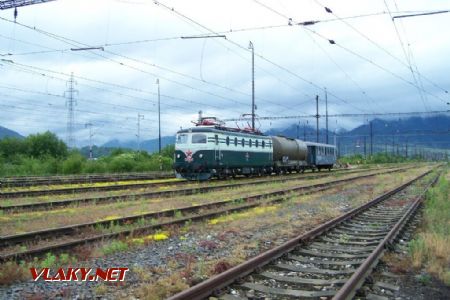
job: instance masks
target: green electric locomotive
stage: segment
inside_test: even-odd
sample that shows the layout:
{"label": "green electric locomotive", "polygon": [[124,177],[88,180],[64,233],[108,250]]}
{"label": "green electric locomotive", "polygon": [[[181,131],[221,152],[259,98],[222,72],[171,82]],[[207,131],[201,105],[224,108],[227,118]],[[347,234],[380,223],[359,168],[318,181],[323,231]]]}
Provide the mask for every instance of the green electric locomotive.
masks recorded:
{"label": "green electric locomotive", "polygon": [[[331,168],[335,161],[335,147],[330,145],[311,143],[306,143],[300,140],[277,136],[268,136],[250,129],[229,128],[214,118],[202,118],[194,127],[178,131],[176,137],[174,167],[177,177],[192,180],[206,180],[212,177],[222,178],[239,175],[259,175],[276,173],[301,172],[308,168],[312,169]],[[321,149],[326,149],[322,155]]]}

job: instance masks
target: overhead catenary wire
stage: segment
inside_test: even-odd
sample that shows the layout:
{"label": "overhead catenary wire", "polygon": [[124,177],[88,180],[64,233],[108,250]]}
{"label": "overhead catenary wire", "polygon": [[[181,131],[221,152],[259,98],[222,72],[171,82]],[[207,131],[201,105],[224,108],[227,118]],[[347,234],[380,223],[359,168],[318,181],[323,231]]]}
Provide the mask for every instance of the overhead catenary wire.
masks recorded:
{"label": "overhead catenary wire", "polygon": [[[254,52],[255,56],[264,61],[280,69],[294,77],[310,85],[323,92],[325,90],[322,86],[315,83],[305,78],[285,67],[271,60],[256,52]],[[170,7],[158,0],[154,0],[155,4],[162,7],[171,13],[175,14],[180,17],[205,30],[209,33],[218,34],[217,32],[187,16],[172,7]],[[360,111],[364,111],[364,110],[352,104],[346,100],[338,96],[332,92],[329,92],[329,95],[334,97],[342,102],[347,104],[351,106]],[[225,41],[232,44],[242,50],[249,52],[249,50],[244,46],[228,38]]]}
{"label": "overhead catenary wire", "polygon": [[[130,109],[135,111],[150,112],[154,113],[156,111],[142,108],[143,107],[134,107],[132,106],[113,103],[104,102],[96,100],[83,98],[81,97],[77,97],[77,99],[81,102],[91,103],[96,105],[106,105],[111,106],[114,108],[119,108]],[[53,94],[52,93],[36,91],[28,89],[24,89],[17,87],[11,87],[0,85],[0,89],[5,89],[18,91],[26,93],[29,93],[36,94],[44,96],[49,96],[64,99],[65,97],[61,95]],[[15,97],[13,96],[4,94],[5,97]],[[38,106],[40,105],[34,102],[36,101],[32,101],[34,105]],[[96,112],[94,113],[98,114],[102,113]],[[165,114],[170,115],[169,113],[165,113]]]}
{"label": "overhead catenary wire", "polygon": [[[424,105],[425,109],[429,110],[426,100],[422,92],[422,89],[420,85],[419,87],[419,81],[416,77],[415,75],[415,71],[413,67],[413,63],[410,56],[409,56],[397,27],[393,19],[391,19],[395,30],[396,36],[399,41],[404,55],[406,60],[413,79],[416,85],[419,92],[420,97]],[[386,0],[383,0],[384,3],[391,17],[392,18],[392,13],[391,15],[390,10]],[[417,71],[417,66],[416,69]]]}
{"label": "overhead catenary wire", "polygon": [[[117,46],[130,45],[137,44],[158,42],[167,41],[178,40],[184,37],[192,35],[193,34],[183,34],[174,36],[157,38],[136,40],[127,41],[111,43],[106,43],[98,45],[98,47],[104,47],[102,48]],[[299,25],[323,23],[334,22],[342,20],[348,20],[353,19],[364,18],[389,14],[386,10],[378,12],[348,16],[338,18],[334,18],[313,20],[301,21],[293,25]],[[271,29],[292,27],[292,24],[283,23],[283,24],[270,25],[249,27],[238,28],[234,28],[226,30],[220,30],[216,32],[221,35],[252,31],[266,30]],[[434,12],[420,11],[396,11],[395,14],[408,14],[406,13],[415,14],[413,13],[422,14],[430,14]],[[30,52],[28,53],[10,53],[6,55],[27,55],[40,54],[37,52]],[[70,51],[70,48],[62,49],[57,49],[49,48],[49,53],[53,52]],[[1,37],[9,39],[13,39],[14,38],[7,37],[0,35]],[[199,38],[205,35],[198,35]],[[37,44],[33,44],[36,46],[39,46]],[[30,45],[33,45],[31,42]]]}
{"label": "overhead catenary wire", "polygon": [[[164,79],[164,80],[208,95],[243,105],[245,103],[238,101],[233,98],[225,97],[221,95],[207,91],[201,89],[164,76],[147,71],[117,60],[113,59],[94,51],[89,50],[96,50],[91,48],[101,48],[101,46],[93,46],[68,38],[34,27],[18,22],[16,23],[18,25],[37,32],[72,46],[80,46],[86,47],[88,52],[120,65],[152,76],[156,78]],[[249,94],[215,83],[198,78],[194,76],[173,70],[169,68],[160,66],[156,64],[147,62],[118,53],[103,49],[101,52],[107,53],[107,54],[125,59],[138,63],[163,70],[171,73],[217,87],[229,91],[242,94],[248,96]],[[276,105],[280,105],[279,103],[267,100],[268,99],[261,99],[262,101],[266,101]],[[12,22],[14,21],[1,17],[0,20],[8,22]],[[220,109],[220,107],[216,107],[214,108]],[[210,104],[205,104],[210,106]]]}
{"label": "overhead catenary wire", "polygon": [[376,100],[369,96],[366,92],[353,78],[349,73],[342,68],[330,54],[326,51],[324,47],[323,47],[315,40],[313,36],[311,36],[309,32],[306,31],[306,32],[308,36],[313,42],[328,58],[351,82],[360,90],[363,96],[364,97],[368,99],[370,103],[376,105],[379,109],[384,110],[384,109]]}
{"label": "overhead catenary wire", "polygon": [[[349,18],[347,18],[338,16],[334,11],[330,10],[332,15],[336,17],[335,20],[340,21],[350,28],[373,45],[404,66],[410,70],[408,63],[403,61],[398,57],[391,53],[391,52],[369,37],[350,23],[345,20]],[[418,76],[419,76],[426,80],[431,84],[437,88],[448,94],[448,90],[438,85],[430,79],[428,78],[417,70],[416,72]],[[393,17],[393,13],[386,4],[387,10],[386,14],[389,14],[390,17]],[[317,0],[313,0],[321,7],[325,8],[326,7]],[[401,13],[396,6],[397,11],[394,13]],[[385,3],[387,2],[383,0]]]}
{"label": "overhead catenary wire", "polygon": [[[450,110],[441,110],[437,111],[431,111],[401,112],[379,113],[359,113],[361,114],[353,113],[332,114],[328,114],[328,118],[357,117],[363,117],[365,118],[371,116],[397,116],[401,115],[405,116],[412,115],[440,114],[446,114],[450,113]],[[255,117],[259,120],[272,120],[293,119],[316,118],[318,115],[313,114],[309,115],[302,115],[280,116],[263,116]],[[251,120],[248,118],[230,118],[226,119],[222,120],[226,122],[232,121],[247,120]]]}
{"label": "overhead catenary wire", "polygon": [[[31,104],[32,100],[21,97],[8,95],[4,94],[0,92],[0,95],[5,97],[4,101],[5,103],[5,99],[12,98],[23,100],[22,104],[31,105],[31,107],[21,107],[14,105],[7,106],[11,108],[17,107],[15,108],[33,111],[37,111],[36,107],[41,107],[47,109],[43,112],[48,112],[48,109],[58,110],[65,111],[64,106],[49,105],[45,105]],[[82,109],[74,109],[74,111],[81,113],[95,115],[105,116],[114,118],[115,121],[121,119],[127,120],[130,117],[124,117],[123,113],[119,114],[109,113],[106,114],[98,111],[93,111]],[[96,122],[109,123],[113,123],[114,121],[98,121]],[[19,101],[15,101],[15,103],[22,103]],[[151,123],[156,121],[148,120]],[[53,114],[48,116],[54,116]]]}
{"label": "overhead catenary wire", "polygon": [[[157,96],[156,92],[140,89],[130,87],[118,84],[90,78],[84,76],[78,75],[74,75],[75,78],[106,85],[129,90],[133,91],[152,95]],[[13,61],[4,61],[5,63],[19,66],[23,67],[37,70],[40,72],[44,71],[44,72],[48,72],[65,76],[70,76],[70,74],[53,70],[24,64]],[[161,96],[166,98],[194,104],[202,105],[204,104],[193,100],[173,96],[165,94],[161,94]],[[185,111],[187,107],[179,106],[172,106],[172,107],[181,109]],[[205,104],[203,105],[213,107],[215,108],[220,109],[222,108],[217,106]],[[148,99],[141,99],[156,104],[156,100],[152,101]],[[44,73],[40,73],[43,77],[48,75]],[[170,103],[165,105],[171,106]]]}
{"label": "overhead catenary wire", "polygon": [[[379,64],[361,54],[357,53],[357,52],[346,47],[332,39],[328,38],[307,26],[302,26],[307,30],[316,35],[330,44],[334,45],[351,54],[373,65],[383,71],[390,74],[394,77],[416,88],[421,88],[415,84],[415,83],[392,71],[390,69]],[[256,3],[262,6],[276,14],[283,17],[287,19],[292,19],[267,5],[257,0],[252,0]],[[426,90],[422,90],[427,94],[432,96],[444,102],[446,102],[445,100],[431,93]]]}

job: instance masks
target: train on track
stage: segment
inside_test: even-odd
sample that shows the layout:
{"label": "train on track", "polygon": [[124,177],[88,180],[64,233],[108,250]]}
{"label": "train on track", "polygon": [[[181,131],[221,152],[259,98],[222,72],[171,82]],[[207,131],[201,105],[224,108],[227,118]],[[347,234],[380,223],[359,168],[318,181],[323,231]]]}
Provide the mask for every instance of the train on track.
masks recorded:
{"label": "train on track", "polygon": [[302,172],[306,169],[317,170],[326,169],[330,170],[336,161],[336,148],[332,145],[310,142],[279,136],[268,136],[250,129],[242,129],[225,127],[223,123],[214,118],[201,118],[194,127],[178,131],[176,137],[174,164],[174,168],[177,177],[192,180],[207,180],[213,177],[222,178],[240,176],[261,175],[274,173],[279,174],[294,172]]}

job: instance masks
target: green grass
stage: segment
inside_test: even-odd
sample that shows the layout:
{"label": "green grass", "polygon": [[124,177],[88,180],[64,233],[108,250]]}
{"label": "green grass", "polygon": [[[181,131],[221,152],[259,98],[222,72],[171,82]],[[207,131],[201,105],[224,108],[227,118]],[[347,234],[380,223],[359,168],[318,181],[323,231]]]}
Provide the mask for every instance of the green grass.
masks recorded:
{"label": "green grass", "polygon": [[409,245],[409,251],[413,266],[417,268],[425,268],[431,274],[442,280],[446,284],[450,286],[450,200],[449,196],[450,192],[450,183],[443,175],[436,186],[430,190],[427,194],[424,211],[424,225],[416,239],[412,240]]}
{"label": "green grass", "polygon": [[113,254],[114,253],[124,251],[128,249],[128,244],[124,242],[117,240],[115,240],[110,243],[111,244],[105,245],[102,249],[102,253],[105,255]]}
{"label": "green grass", "polygon": [[339,160],[340,163],[360,164],[364,165],[371,164],[399,163],[410,162],[419,162],[424,160],[417,156],[408,158],[401,156],[382,153],[377,153],[371,156],[367,155],[366,159],[363,155],[359,154],[348,156],[341,157]]}

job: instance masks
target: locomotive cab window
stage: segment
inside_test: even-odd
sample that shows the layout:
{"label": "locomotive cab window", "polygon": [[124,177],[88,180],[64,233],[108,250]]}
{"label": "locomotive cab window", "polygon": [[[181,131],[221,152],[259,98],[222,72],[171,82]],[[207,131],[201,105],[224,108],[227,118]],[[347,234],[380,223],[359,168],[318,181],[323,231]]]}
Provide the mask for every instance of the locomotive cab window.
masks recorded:
{"label": "locomotive cab window", "polygon": [[177,136],[177,140],[176,143],[179,144],[186,144],[188,139],[188,135],[186,134],[180,134]]}
{"label": "locomotive cab window", "polygon": [[192,137],[192,143],[195,144],[203,144],[207,143],[207,138],[205,134],[193,134]]}

